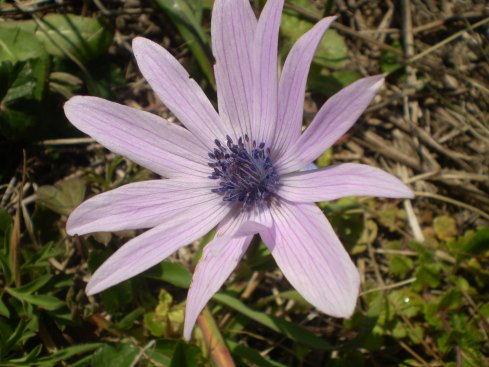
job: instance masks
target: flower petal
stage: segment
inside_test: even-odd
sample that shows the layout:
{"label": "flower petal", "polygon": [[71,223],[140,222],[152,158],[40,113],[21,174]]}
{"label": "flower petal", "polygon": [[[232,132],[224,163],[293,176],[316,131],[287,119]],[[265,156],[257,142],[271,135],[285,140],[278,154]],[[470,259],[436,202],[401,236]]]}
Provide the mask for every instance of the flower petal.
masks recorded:
{"label": "flower petal", "polygon": [[212,182],[193,181],[173,179],[165,179],[132,183],[98,195],[84,202],[73,211],[68,219],[67,226],[67,231],[70,235],[91,233],[102,231],[107,232],[134,229],[152,228],[172,218],[177,213],[186,210],[194,210],[194,206],[213,201],[222,202],[222,197],[210,191]]}
{"label": "flower petal", "polygon": [[335,234],[331,226],[319,208],[314,204],[307,204],[292,203],[282,200],[280,206],[272,207],[272,215],[274,219],[274,228],[261,233],[262,238],[285,276],[292,285],[309,302],[321,311],[329,315],[337,317],[349,317],[353,312],[359,291],[360,278],[358,272],[346,251]]}
{"label": "flower petal", "polygon": [[295,171],[301,169],[314,160],[337,141],[341,136],[349,130],[373,99],[378,89],[382,86],[384,79],[382,75],[368,77],[355,82],[345,88],[327,100],[315,117],[311,124],[291,148],[287,150],[283,156],[277,162],[277,169],[281,174]]}
{"label": "flower petal", "polygon": [[214,68],[218,92],[219,111],[221,118],[235,125],[235,138],[251,132],[252,100],[253,86],[252,63],[252,47],[257,21],[250,4],[248,0],[215,0],[213,9],[211,27],[213,53],[217,62]]}
{"label": "flower petal", "polygon": [[268,206],[262,206],[254,205],[253,207],[243,211],[241,207],[237,206],[230,211],[220,224],[215,237],[220,237],[225,236],[232,237],[258,233],[264,229],[269,228],[274,224]]}
{"label": "flower petal", "polygon": [[165,49],[156,43],[142,37],[138,37],[133,40],[133,50],[139,67],[145,78],[163,102],[184,125],[197,137],[203,140],[208,148],[213,148],[215,138],[222,140],[225,138],[228,129],[225,125],[200,87],[189,75],[182,65]]}
{"label": "flower petal", "polygon": [[125,156],[131,160],[165,177],[187,177],[191,176],[206,177],[209,173],[209,167],[207,167],[207,151],[199,145],[190,132],[153,114],[128,107],[96,97],[82,97],[78,96],[70,99],[64,106],[65,114],[72,124],[85,133],[92,137],[111,151]]}
{"label": "flower petal", "polygon": [[229,211],[229,207],[220,202],[213,201],[194,206],[193,210],[186,209],[176,213],[169,219],[162,224],[142,234],[126,243],[98,268],[90,280],[86,288],[87,294],[92,295],[130,278],[150,268],[163,260],[181,247],[196,240],[208,232],[220,222]]}
{"label": "flower petal", "polygon": [[253,45],[253,105],[252,128],[251,134],[253,139],[260,143],[265,142],[269,147],[273,136],[275,132],[275,127],[277,116],[277,101],[278,87],[277,83],[278,71],[277,61],[278,51],[278,41],[280,22],[284,0],[268,0],[260,16],[255,35]]}
{"label": "flower petal", "polygon": [[413,198],[414,194],[404,183],[394,176],[378,168],[360,164],[347,163],[316,170],[288,174],[281,177],[280,180],[281,186],[278,193],[281,197],[291,201],[308,202],[312,202],[333,200],[347,196],[373,196],[395,198]]}
{"label": "flower petal", "polygon": [[189,341],[195,323],[200,313],[206,304],[214,294],[218,291],[242,258],[248,247],[253,235],[248,235],[234,238],[224,237],[217,237],[204,248],[203,255],[194,272],[192,283],[188,293],[186,307],[184,331],[184,338]]}
{"label": "flower petal", "polygon": [[325,32],[337,17],[327,17],[318,22],[314,27],[305,34],[294,44],[287,57],[280,77],[278,95],[278,111],[277,124],[280,124],[277,129],[274,147],[274,154],[279,157],[300,137],[303,115],[305,92],[307,79],[311,63],[317,48]]}

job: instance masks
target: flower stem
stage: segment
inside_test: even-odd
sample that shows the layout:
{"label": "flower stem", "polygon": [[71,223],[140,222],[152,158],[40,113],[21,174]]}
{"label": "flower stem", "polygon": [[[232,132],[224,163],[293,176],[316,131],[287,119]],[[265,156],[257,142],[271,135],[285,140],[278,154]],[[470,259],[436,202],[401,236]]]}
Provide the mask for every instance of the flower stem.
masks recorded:
{"label": "flower stem", "polygon": [[216,323],[208,307],[205,307],[203,311],[199,317],[197,322],[203,333],[205,341],[209,349],[212,358],[217,367],[234,367],[235,364],[227,347]]}

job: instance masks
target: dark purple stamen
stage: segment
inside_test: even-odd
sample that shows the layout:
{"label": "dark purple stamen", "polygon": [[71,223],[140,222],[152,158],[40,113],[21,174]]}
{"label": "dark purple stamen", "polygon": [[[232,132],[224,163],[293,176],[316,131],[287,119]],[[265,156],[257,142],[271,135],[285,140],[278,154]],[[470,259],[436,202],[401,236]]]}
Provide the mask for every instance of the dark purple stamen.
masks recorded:
{"label": "dark purple stamen", "polygon": [[265,200],[275,191],[278,184],[278,176],[272,162],[269,157],[270,153],[270,149],[265,147],[265,143],[261,142],[258,146],[255,140],[251,142],[247,134],[243,138],[239,138],[236,145],[228,135],[226,144],[222,144],[219,140],[215,140],[216,148],[208,154],[212,161],[208,165],[214,170],[208,178],[219,180],[219,188],[212,189],[213,192],[223,195],[223,200],[232,202],[237,201],[243,203],[243,207],[249,207],[256,204],[261,204]]}

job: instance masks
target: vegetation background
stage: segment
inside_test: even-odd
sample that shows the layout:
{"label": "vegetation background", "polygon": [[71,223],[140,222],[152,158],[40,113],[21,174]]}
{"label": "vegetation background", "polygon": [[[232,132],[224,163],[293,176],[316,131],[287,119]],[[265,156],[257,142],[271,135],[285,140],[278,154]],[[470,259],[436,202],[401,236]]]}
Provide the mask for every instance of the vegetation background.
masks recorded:
{"label": "vegetation background", "polygon": [[[226,346],[238,366],[486,366],[489,353],[489,256],[489,108],[489,5],[483,0],[402,0],[398,1],[326,0],[288,0],[282,20],[280,55],[282,62],[292,43],[324,15],[337,14],[338,18],[320,46],[311,71],[305,105],[305,124],[309,123],[317,108],[336,91],[362,76],[387,73],[387,83],[354,128],[316,162],[320,166],[346,161],[378,166],[402,178],[417,193],[413,201],[352,198],[320,204],[361,271],[362,289],[356,312],[350,320],[333,319],[312,309],[284,279],[264,245],[256,240],[241,265],[206,310],[200,326],[210,325],[219,346]],[[0,199],[0,366],[209,366],[219,364],[208,338],[198,327],[190,344],[181,340],[184,304],[192,270],[208,237],[185,248],[160,265],[95,297],[87,297],[83,288],[94,269],[136,232],[67,237],[64,227],[68,214],[86,198],[132,181],[154,178],[153,174],[108,151],[73,128],[63,115],[62,104],[73,95],[96,95],[175,120],[142,79],[131,52],[131,40],[136,36],[149,37],[172,52],[215,102],[209,32],[212,0],[106,0],[82,1],[0,0]],[[251,1],[258,15],[265,1]]]}

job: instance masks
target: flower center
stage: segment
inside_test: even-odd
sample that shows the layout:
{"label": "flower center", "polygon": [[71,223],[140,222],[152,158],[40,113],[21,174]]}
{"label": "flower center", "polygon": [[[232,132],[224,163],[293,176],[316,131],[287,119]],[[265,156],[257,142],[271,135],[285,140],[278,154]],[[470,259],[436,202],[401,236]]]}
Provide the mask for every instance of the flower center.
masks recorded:
{"label": "flower center", "polygon": [[214,169],[209,179],[220,179],[219,188],[212,189],[213,192],[223,195],[223,201],[241,202],[245,208],[254,205],[263,203],[275,190],[278,185],[278,177],[270,157],[270,148],[265,149],[265,143],[256,144],[256,141],[250,142],[248,135],[244,135],[244,140],[241,136],[236,144],[228,135],[226,145],[222,144],[218,139],[215,140],[216,148],[208,154],[212,161],[208,165]]}

